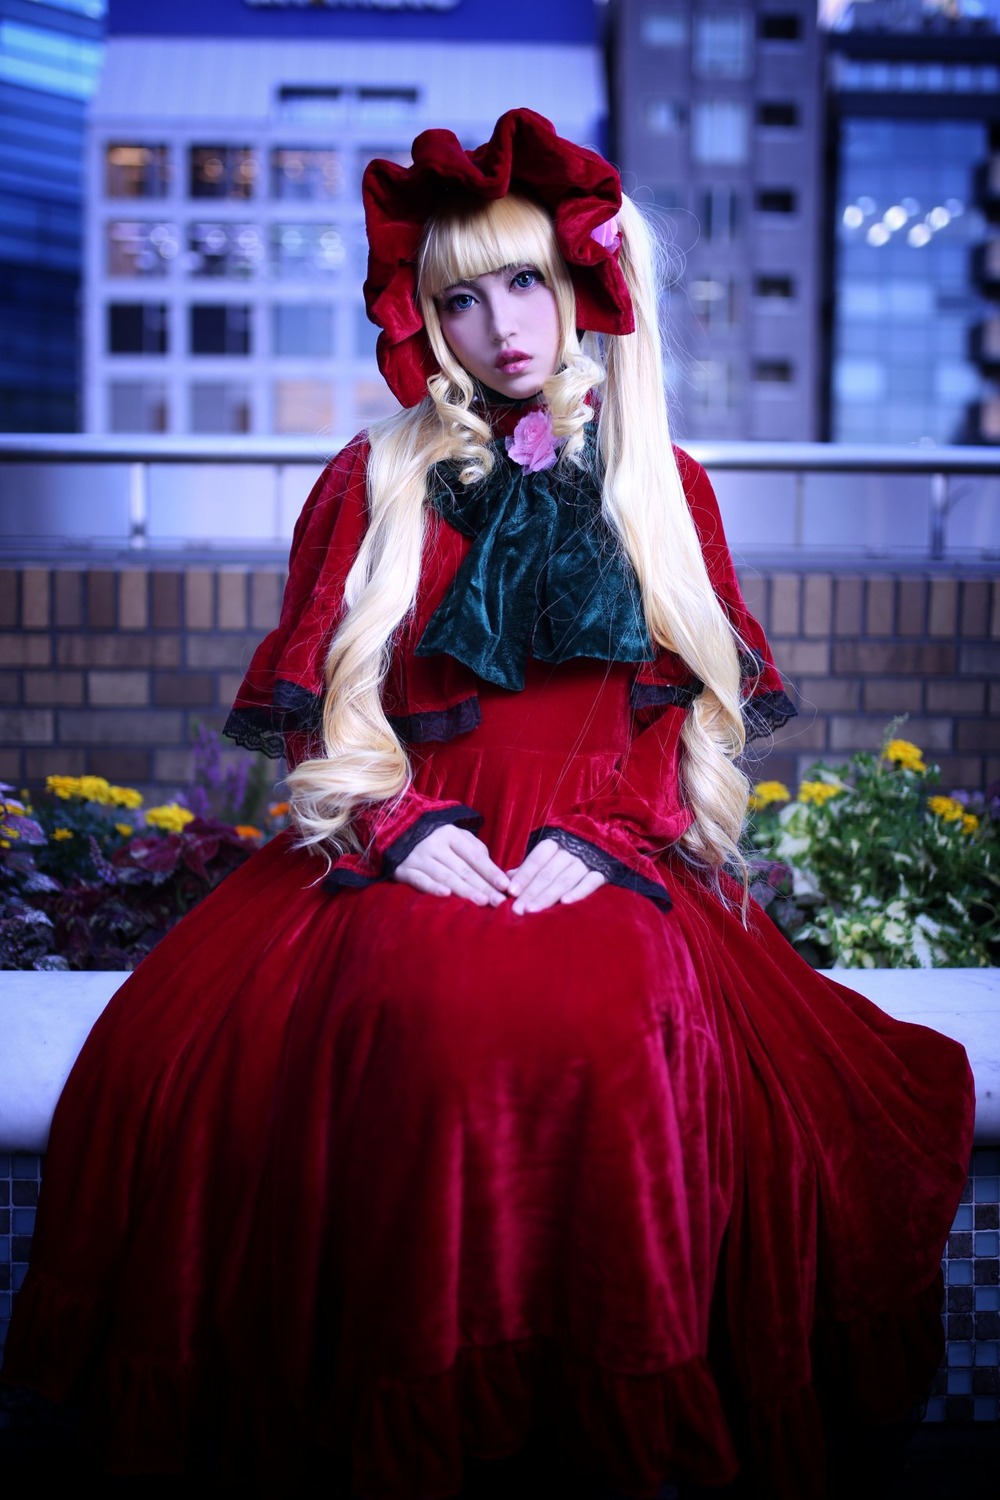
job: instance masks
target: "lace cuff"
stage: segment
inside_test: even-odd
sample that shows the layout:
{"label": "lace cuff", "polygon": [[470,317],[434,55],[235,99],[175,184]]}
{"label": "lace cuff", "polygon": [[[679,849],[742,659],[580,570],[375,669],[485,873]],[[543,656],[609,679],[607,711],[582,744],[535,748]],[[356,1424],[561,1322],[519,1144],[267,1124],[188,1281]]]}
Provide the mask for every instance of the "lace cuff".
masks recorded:
{"label": "lace cuff", "polygon": [[407,715],[389,715],[391,725],[400,738],[408,744],[443,743],[477,728],[481,722],[481,711],[479,697],[475,695],[449,708],[419,712]]}
{"label": "lace cuff", "polygon": [[609,883],[649,898],[666,912],[672,908],[671,898],[663,887],[644,877],[608,852],[577,835],[555,826],[544,826],[533,831],[528,840],[528,854],[542,840],[551,839],[563,849],[579,858],[589,869],[599,871]]}
{"label": "lace cuff", "polygon": [[382,861],[383,877],[390,877],[418,844],[439,826],[450,824],[461,824],[477,830],[483,823],[483,816],[464,804],[451,807],[438,808],[424,814],[384,851]]}

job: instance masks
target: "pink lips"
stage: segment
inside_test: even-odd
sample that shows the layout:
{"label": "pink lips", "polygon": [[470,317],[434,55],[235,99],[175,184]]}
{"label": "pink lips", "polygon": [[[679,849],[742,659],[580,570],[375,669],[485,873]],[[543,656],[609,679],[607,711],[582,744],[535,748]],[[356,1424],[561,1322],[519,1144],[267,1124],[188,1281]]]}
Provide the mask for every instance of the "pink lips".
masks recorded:
{"label": "pink lips", "polygon": [[495,367],[505,373],[516,373],[530,361],[531,356],[519,350],[502,350],[495,360]]}

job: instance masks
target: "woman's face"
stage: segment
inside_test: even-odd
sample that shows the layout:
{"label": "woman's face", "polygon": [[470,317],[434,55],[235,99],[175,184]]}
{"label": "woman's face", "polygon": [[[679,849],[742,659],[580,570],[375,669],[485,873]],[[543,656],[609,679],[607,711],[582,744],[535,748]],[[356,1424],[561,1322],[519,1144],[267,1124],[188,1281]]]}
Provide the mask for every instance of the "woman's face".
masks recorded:
{"label": "woman's face", "polygon": [[533,397],[557,368],[561,341],[556,297],[537,268],[531,264],[505,267],[446,287],[436,298],[442,333],[453,355],[473,378],[505,396],[518,400]]}

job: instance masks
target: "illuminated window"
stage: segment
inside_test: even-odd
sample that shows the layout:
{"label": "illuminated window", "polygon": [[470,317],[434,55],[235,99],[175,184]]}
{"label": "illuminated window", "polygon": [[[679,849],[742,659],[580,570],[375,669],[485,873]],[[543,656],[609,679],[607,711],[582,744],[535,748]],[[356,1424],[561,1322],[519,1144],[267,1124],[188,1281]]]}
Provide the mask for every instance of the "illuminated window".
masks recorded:
{"label": "illuminated window", "polygon": [[153,433],[167,431],[167,397],[165,383],[156,381],[110,382],[108,394],[109,428],[113,433]]}
{"label": "illuminated window", "polygon": [[716,243],[733,241],[738,238],[741,225],[741,196],[736,190],[727,188],[709,188],[699,193],[698,216],[702,235],[705,239]]}
{"label": "illuminated window", "polygon": [[188,229],[188,271],[192,276],[207,278],[247,279],[255,274],[263,259],[264,247],[260,228],[254,224],[222,222],[191,224]]}
{"label": "illuminated window", "polygon": [[108,351],[113,354],[163,355],[168,350],[167,307],[161,303],[115,303],[108,304]]}
{"label": "illuminated window", "polygon": [[255,152],[250,147],[229,145],[199,146],[189,148],[189,193],[192,198],[246,199],[252,196],[258,168]]}
{"label": "illuminated window", "polygon": [[691,305],[696,318],[703,328],[712,329],[731,327],[739,323],[738,294],[738,285],[734,278],[706,278],[695,279],[690,286]]}
{"label": "illuminated window", "polygon": [[245,433],[251,431],[251,413],[249,389],[245,383],[236,381],[193,382],[190,394],[190,431],[199,434],[232,434]]}
{"label": "illuminated window", "polygon": [[274,431],[283,434],[311,435],[331,432],[335,420],[335,398],[333,386],[329,382],[318,379],[285,379],[274,382]]}
{"label": "illuminated window", "polygon": [[169,149],[166,145],[130,144],[110,144],[105,151],[105,191],[109,198],[162,198],[168,194],[170,181],[170,166]]}
{"label": "illuminated window", "polygon": [[392,414],[400,409],[398,403],[383,380],[362,378],[354,382],[354,396],[355,418],[358,423],[366,424]]}
{"label": "illuminated window", "polygon": [[108,276],[137,278],[166,276],[180,249],[179,233],[176,224],[115,220],[106,225],[106,263]]}
{"label": "illuminated window", "polygon": [[227,303],[217,304],[195,304],[190,307],[190,352],[195,355],[249,355],[251,346],[250,322],[251,312],[250,306]]}
{"label": "illuminated window", "polygon": [[743,78],[749,76],[752,64],[750,16],[742,12],[695,16],[693,63],[695,73],[701,77]]}
{"label": "illuminated window", "polygon": [[749,151],[748,111],[744,103],[728,100],[713,100],[695,104],[692,114],[692,156],[698,163],[738,165],[747,162]]}
{"label": "illuminated window", "polygon": [[686,122],[686,111],[684,106],[672,100],[659,98],[646,101],[644,115],[646,128],[651,134],[664,136],[676,134],[685,128]]}
{"label": "illuminated window", "polygon": [[681,10],[652,7],[641,13],[639,25],[641,43],[651,47],[676,48],[686,45],[688,37],[688,24],[687,17]]}
{"label": "illuminated window", "polygon": [[330,199],[337,196],[343,188],[343,164],[341,154],[332,148],[278,147],[271,150],[271,196],[280,200],[314,201]]}
{"label": "illuminated window", "polygon": [[298,303],[276,304],[272,307],[272,348],[275,355],[297,357],[329,357],[333,354],[334,331],[334,308],[328,303]]}
{"label": "illuminated window", "polygon": [[347,256],[344,235],[336,225],[304,222],[275,224],[271,228],[271,268],[274,275],[281,279],[301,279],[320,278],[338,274],[344,268]]}
{"label": "illuminated window", "polygon": [[353,354],[356,359],[369,359],[374,361],[376,357],[376,343],[379,330],[369,319],[363,305],[355,308],[354,313],[354,341]]}

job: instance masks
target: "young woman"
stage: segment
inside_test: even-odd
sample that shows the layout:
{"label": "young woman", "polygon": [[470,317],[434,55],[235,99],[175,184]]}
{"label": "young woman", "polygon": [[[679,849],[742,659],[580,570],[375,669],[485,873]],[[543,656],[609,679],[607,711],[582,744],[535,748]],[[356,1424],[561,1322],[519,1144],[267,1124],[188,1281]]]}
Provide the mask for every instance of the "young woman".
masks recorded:
{"label": "young woman", "polygon": [[652,1497],[666,1481],[805,1500],[827,1493],[826,1430],[902,1418],[923,1395],[941,1354],[940,1256],[966,1176],[974,1100],[965,1052],[931,1030],[899,1023],[804,964],[748,899],[740,841],[748,787],[738,762],[746,740],[794,713],[758,625],[745,610],[708,477],[671,443],[662,389],[654,242],[610,165],[528,110],[513,110],[472,153],[444,130],[418,137],[411,168],[372,162],[364,186],[370,249],[367,308],[380,327],[379,363],[402,408],[333,458],[307,502],[294,536],[281,620],[255,654],[228,728],[235,739],[288,757],[295,830],[264,848],[160,944],[114,997],[79,1056],[54,1119],[29,1277],[16,1298],[5,1376],[57,1399],[83,1394],[109,1472],[186,1474],[209,1454],[219,1473],[293,1476],[304,1454],[337,1456],[364,1500],[443,1500],[462,1491],[473,1460],[502,1459],[542,1431],[605,1489]]}

